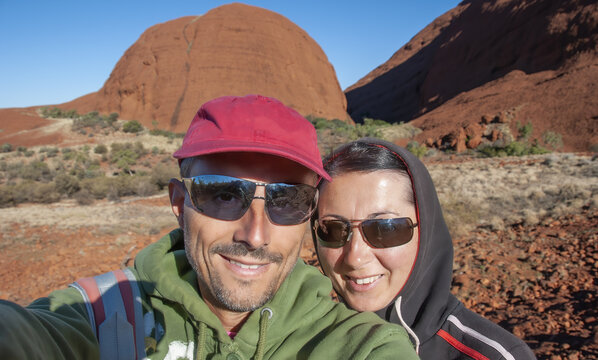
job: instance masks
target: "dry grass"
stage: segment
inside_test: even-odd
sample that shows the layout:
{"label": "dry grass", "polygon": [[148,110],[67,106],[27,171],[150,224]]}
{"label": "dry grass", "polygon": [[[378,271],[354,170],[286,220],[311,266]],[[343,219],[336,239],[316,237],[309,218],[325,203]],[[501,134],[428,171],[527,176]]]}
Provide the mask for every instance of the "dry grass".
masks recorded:
{"label": "dry grass", "polygon": [[[435,183],[447,223],[454,237],[462,235],[477,227],[484,227],[494,231],[503,229],[509,225],[520,223],[537,224],[548,218],[581,212],[583,206],[598,207],[598,160],[587,156],[568,154],[551,154],[514,158],[502,158],[480,159],[454,164],[429,164],[428,168]],[[16,207],[0,209],[0,232],[10,234],[10,227],[15,223],[28,226],[48,226],[66,230],[92,226],[100,233],[116,235],[130,232],[137,234],[151,234],[170,226],[174,229],[177,225],[168,204],[165,193],[152,197],[160,199],[160,206],[146,204],[137,196],[121,202],[99,201],[90,206],[78,205],[75,200],[65,200],[52,204],[23,204]]]}
{"label": "dry grass", "polygon": [[545,219],[580,212],[583,206],[598,206],[598,160],[588,156],[569,154],[550,154],[511,158],[480,159],[456,164],[434,164],[427,166],[435,183],[447,222],[453,235],[461,235],[478,226],[486,227],[492,230],[502,230],[506,226],[519,223],[530,225],[538,224]]}

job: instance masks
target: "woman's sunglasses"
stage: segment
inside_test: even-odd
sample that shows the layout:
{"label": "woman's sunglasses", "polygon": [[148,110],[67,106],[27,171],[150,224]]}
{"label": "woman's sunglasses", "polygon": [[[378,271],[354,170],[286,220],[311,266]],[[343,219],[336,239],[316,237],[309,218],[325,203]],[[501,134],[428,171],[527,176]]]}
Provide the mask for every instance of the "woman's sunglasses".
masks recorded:
{"label": "woman's sunglasses", "polygon": [[374,248],[388,248],[403,245],[409,242],[413,236],[413,230],[418,224],[414,224],[410,218],[402,217],[404,218],[378,219],[354,220],[335,219],[319,220],[315,220],[314,225],[314,230],[321,245],[325,247],[334,248],[339,248],[344,246],[348,241],[352,234],[352,229],[356,227],[359,228],[367,244]]}
{"label": "woman's sunglasses", "polygon": [[[317,200],[317,188],[305,184],[267,183],[257,183],[243,179],[220,175],[200,175],[189,178],[183,178],[183,182],[195,208],[206,216],[222,220],[238,220],[245,214],[254,199],[260,199],[265,200],[265,207],[268,217],[272,223],[279,225],[295,225],[305,222],[314,212]],[[265,197],[254,196],[258,186],[265,186]]]}

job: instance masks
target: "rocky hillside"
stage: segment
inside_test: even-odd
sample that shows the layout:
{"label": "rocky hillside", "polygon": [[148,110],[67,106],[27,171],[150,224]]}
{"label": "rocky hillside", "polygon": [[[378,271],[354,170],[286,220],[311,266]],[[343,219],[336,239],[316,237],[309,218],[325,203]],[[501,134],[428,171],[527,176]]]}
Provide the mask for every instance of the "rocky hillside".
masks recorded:
{"label": "rocky hillside", "polygon": [[116,65],[109,78],[98,92],[86,95],[59,107],[66,109],[76,109],[80,114],[95,110],[105,113],[118,112],[123,119],[136,120],[150,128],[156,124],[160,128],[179,132],[185,130],[200,105],[213,98],[225,95],[243,95],[255,93],[278,98],[304,115],[349,120],[346,110],[346,101],[336,77],[334,69],[317,43],[303,30],[286,18],[276,13],[257,7],[235,3],[215,8],[201,16],[188,16],[156,25],[146,30],[125,53]]}
{"label": "rocky hillside", "polygon": [[455,137],[471,138],[474,133],[463,134],[468,126],[484,125],[476,134],[489,137],[493,129],[484,129],[488,123],[505,123],[514,131],[516,124],[530,122],[535,130],[533,136],[539,138],[548,131],[561,133],[565,150],[585,151],[598,142],[598,101],[596,96],[598,79],[598,3],[588,0],[503,0],[489,1],[465,0],[455,8],[438,18],[419,33],[384,63],[346,90],[349,114],[358,122],[365,116],[393,122],[410,121],[424,131],[416,139],[437,147],[451,143],[455,147]]}

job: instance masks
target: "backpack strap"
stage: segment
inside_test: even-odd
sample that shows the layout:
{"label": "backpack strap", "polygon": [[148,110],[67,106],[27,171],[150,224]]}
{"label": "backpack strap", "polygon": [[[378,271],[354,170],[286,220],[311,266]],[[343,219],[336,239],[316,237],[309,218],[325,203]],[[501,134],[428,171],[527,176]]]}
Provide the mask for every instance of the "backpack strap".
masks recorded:
{"label": "backpack strap", "polygon": [[83,297],[90,320],[90,324],[99,343],[101,359],[141,359],[145,357],[143,312],[139,287],[134,274],[129,268],[124,270],[117,270],[93,277],[83,278],[70,285],[78,290]]}

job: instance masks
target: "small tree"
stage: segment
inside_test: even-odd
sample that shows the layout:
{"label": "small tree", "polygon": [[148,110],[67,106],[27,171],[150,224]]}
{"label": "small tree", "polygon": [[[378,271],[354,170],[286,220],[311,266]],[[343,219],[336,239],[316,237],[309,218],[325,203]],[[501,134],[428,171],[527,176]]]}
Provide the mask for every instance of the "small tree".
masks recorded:
{"label": "small tree", "polygon": [[137,133],[142,131],[143,127],[139,122],[135,120],[132,120],[125,123],[122,128],[123,132],[130,133]]}

